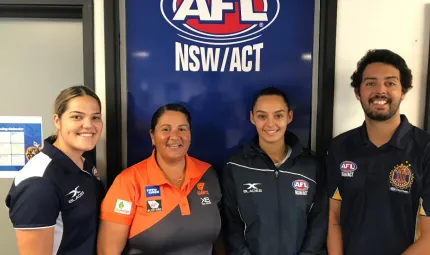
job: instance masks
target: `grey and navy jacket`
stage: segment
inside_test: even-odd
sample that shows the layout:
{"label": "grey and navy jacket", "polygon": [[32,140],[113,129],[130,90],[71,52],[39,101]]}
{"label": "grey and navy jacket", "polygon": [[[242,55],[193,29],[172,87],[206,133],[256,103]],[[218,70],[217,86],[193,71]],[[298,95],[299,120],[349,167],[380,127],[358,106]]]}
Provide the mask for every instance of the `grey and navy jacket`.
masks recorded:
{"label": "grey and navy jacket", "polygon": [[258,136],[249,144],[230,157],[223,170],[222,175],[223,200],[222,205],[225,224],[228,255],[283,255],[326,254],[325,245],[326,241],[328,218],[328,200],[324,186],[321,166],[314,156],[300,145],[300,140],[293,134],[287,131],[285,142],[292,148],[292,152],[288,159],[277,168],[268,156],[258,147]]}

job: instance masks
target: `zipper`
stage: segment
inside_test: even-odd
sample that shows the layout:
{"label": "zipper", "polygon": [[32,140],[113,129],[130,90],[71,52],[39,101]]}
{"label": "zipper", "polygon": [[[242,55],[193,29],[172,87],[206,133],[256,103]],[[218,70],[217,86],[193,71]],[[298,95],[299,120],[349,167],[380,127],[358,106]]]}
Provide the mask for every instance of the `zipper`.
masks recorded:
{"label": "zipper", "polygon": [[278,254],[282,255],[281,254],[281,230],[283,225],[282,222],[280,200],[279,181],[279,170],[267,155],[265,155],[266,159],[266,163],[273,169],[274,169],[275,178],[276,192],[277,214],[278,222],[277,227],[278,231],[277,238]]}
{"label": "zipper", "polygon": [[262,151],[262,155],[264,160],[269,167],[274,170],[275,179],[276,191],[277,215],[278,221],[277,228],[278,230],[277,239],[278,255],[282,255],[281,248],[281,230],[283,225],[282,220],[280,197],[279,184],[279,168],[275,166],[275,165],[272,161],[268,155],[263,152]]}

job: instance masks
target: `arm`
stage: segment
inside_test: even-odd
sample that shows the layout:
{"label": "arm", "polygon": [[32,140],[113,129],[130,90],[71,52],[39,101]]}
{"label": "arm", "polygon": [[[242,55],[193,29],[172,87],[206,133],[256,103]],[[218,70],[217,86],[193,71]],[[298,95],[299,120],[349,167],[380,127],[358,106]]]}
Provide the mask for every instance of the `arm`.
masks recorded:
{"label": "arm", "polygon": [[422,186],[422,190],[420,195],[420,199],[419,210],[420,215],[417,226],[418,228],[418,235],[415,237],[418,238],[402,255],[423,255],[430,254],[430,191],[430,144],[428,144],[425,151],[424,167],[424,171]]}
{"label": "arm", "polygon": [[420,230],[420,236],[417,241],[413,242],[415,243],[409,247],[402,255],[423,255],[430,254],[430,217],[424,216],[420,216],[419,222],[420,222],[419,226]]}
{"label": "arm", "polygon": [[245,225],[241,218],[235,194],[235,188],[233,179],[231,175],[231,170],[229,165],[226,165],[222,174],[222,187],[223,193],[222,204],[222,208],[224,220],[227,245],[226,249],[228,254],[235,255],[251,255],[247,242],[244,235]]}
{"label": "arm", "polygon": [[16,179],[10,191],[6,198],[6,204],[9,208],[9,215],[12,223],[15,229],[18,248],[21,255],[42,255],[51,254],[58,249],[59,244],[54,244],[54,228],[60,209],[60,201],[55,187],[51,184],[39,177],[34,177],[23,181],[15,185]]}
{"label": "arm", "polygon": [[126,245],[129,236],[129,232],[136,210],[136,204],[134,199],[137,195],[135,191],[133,177],[129,175],[130,171],[126,171],[118,175],[109,189],[101,205],[101,215],[100,213],[101,222],[98,234],[97,247],[97,251],[99,255],[120,255],[123,251]]}
{"label": "arm", "polygon": [[334,199],[330,199],[329,204],[329,219],[328,228],[327,245],[328,251],[330,255],[343,255],[343,248],[342,233],[340,223],[341,201],[336,200]]}
{"label": "arm", "polygon": [[328,199],[323,178],[319,177],[317,180],[317,188],[316,192],[314,196],[314,200],[313,205],[308,214],[308,225],[307,229],[306,236],[302,245],[300,255],[310,254],[326,254],[327,227],[328,221]]}
{"label": "arm", "polygon": [[[98,237],[97,246],[98,255],[120,255],[124,249],[127,241],[130,227],[125,225],[115,223],[102,220],[100,226]],[[114,235],[111,233],[115,233]]]}
{"label": "arm", "polygon": [[49,228],[37,230],[16,230],[16,235],[18,248],[21,255],[44,255],[53,253],[54,237],[54,227],[49,227]]}
{"label": "arm", "polygon": [[224,242],[224,240],[222,234],[219,234],[217,238],[214,243],[214,249],[213,255],[226,255],[225,247]]}
{"label": "arm", "polygon": [[340,218],[341,210],[341,204],[342,198],[339,189],[339,185],[341,182],[341,176],[338,163],[336,163],[335,157],[333,151],[333,145],[328,152],[327,157],[326,163],[327,181],[327,190],[329,198],[329,211],[327,243],[327,247],[329,255],[343,255],[343,242]]}

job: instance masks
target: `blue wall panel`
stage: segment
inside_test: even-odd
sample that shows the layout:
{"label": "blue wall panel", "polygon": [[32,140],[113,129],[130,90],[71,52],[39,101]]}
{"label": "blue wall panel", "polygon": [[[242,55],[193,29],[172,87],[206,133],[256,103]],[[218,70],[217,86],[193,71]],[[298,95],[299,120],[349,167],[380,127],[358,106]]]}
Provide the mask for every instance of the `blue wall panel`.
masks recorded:
{"label": "blue wall panel", "polygon": [[149,133],[151,116],[158,107],[167,103],[178,102],[187,106],[192,115],[192,142],[189,154],[200,159],[216,165],[221,164],[237,145],[247,141],[255,135],[255,129],[249,121],[249,112],[253,95],[260,89],[270,85],[276,85],[288,94],[295,111],[293,122],[288,128],[300,137],[306,147],[310,142],[312,75],[312,62],[314,14],[314,0],[244,0],[240,1],[222,0],[201,1],[181,0],[160,1],[126,0],[127,113],[127,165],[129,166],[149,156],[152,149]]}

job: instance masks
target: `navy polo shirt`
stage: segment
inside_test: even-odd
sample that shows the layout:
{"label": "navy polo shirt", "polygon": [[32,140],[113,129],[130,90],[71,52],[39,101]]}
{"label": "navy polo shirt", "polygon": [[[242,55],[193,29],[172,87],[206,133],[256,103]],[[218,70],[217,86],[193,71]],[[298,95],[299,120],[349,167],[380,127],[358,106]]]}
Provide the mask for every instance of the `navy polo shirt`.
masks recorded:
{"label": "navy polo shirt", "polygon": [[80,169],[74,162],[61,151],[45,140],[43,150],[32,158],[16,176],[6,199],[6,204],[9,209],[9,215],[15,229],[19,230],[55,227],[53,254],[72,255],[91,255],[96,254],[96,243],[98,224],[98,216],[101,202],[104,192],[102,184],[99,180],[96,168],[88,159],[84,161],[84,170]]}
{"label": "navy polo shirt", "polygon": [[328,171],[328,191],[332,199],[341,200],[341,226],[343,238],[344,255],[400,255],[419,237],[419,216],[430,216],[430,135],[422,130],[410,124],[405,116],[401,114],[401,122],[389,142],[378,148],[369,140],[365,124],[360,127],[342,134],[335,138],[329,151],[327,163]]}

